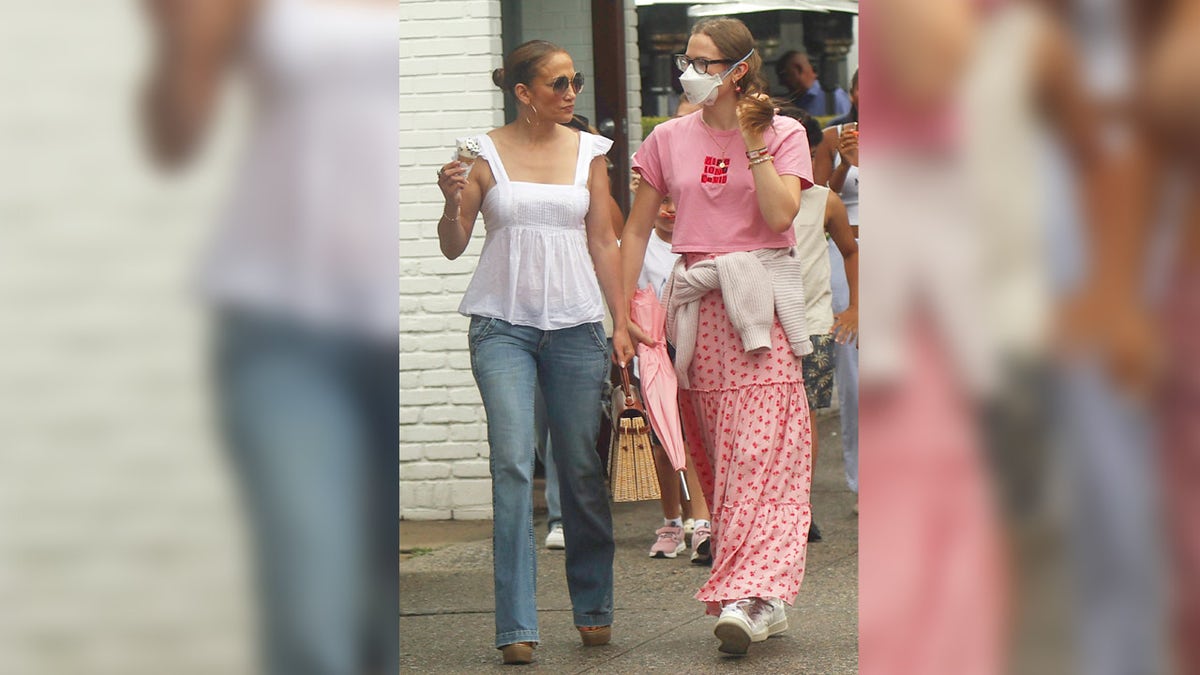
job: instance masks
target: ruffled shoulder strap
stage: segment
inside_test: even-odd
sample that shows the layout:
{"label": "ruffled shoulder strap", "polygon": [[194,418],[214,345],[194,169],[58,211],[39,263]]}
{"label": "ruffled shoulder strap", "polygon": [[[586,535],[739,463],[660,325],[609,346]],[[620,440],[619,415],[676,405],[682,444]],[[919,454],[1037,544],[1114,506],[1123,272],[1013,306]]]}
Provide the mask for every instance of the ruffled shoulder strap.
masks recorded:
{"label": "ruffled shoulder strap", "polygon": [[607,155],[613,144],[613,141],[601,136],[585,132],[580,132],[580,142],[575,184],[581,186],[585,186],[588,180],[590,163],[597,156]]}
{"label": "ruffled shoulder strap", "polygon": [[596,156],[605,155],[609,152],[614,142],[612,140],[602,136],[589,133],[585,133],[586,136],[590,137],[592,145],[589,161]]}
{"label": "ruffled shoulder strap", "polygon": [[474,136],[480,148],[480,156],[488,162],[495,180],[499,183],[506,183],[510,182],[507,173],[499,156],[497,149],[489,135],[485,133]]}

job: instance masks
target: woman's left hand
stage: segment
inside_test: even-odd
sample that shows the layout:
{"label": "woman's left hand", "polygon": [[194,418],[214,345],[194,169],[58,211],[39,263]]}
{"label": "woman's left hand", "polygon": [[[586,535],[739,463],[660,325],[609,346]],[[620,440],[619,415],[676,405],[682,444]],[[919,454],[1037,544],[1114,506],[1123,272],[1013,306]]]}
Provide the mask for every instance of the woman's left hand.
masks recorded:
{"label": "woman's left hand", "polygon": [[620,329],[614,329],[613,336],[613,347],[612,360],[618,365],[625,367],[631,363],[636,353],[635,347],[629,331]]}
{"label": "woman's left hand", "polygon": [[835,315],[835,320],[830,332],[838,344],[847,344],[851,341],[856,339],[858,335],[858,311],[856,307],[850,306],[844,311]]}

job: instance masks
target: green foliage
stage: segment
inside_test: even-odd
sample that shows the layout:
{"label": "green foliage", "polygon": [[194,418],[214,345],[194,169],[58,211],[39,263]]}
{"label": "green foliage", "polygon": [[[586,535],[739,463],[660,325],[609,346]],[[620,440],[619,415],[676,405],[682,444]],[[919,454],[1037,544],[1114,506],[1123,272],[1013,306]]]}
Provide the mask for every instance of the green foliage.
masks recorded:
{"label": "green foliage", "polygon": [[655,117],[643,116],[641,117],[642,133],[642,138],[644,139],[649,136],[654,127],[671,118],[667,117]]}

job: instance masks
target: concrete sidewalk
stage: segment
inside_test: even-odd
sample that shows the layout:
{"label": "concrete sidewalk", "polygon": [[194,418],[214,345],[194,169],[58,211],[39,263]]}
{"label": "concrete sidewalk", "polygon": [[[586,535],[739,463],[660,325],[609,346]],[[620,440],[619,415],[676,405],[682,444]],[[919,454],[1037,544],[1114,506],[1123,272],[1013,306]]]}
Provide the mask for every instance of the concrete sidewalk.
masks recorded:
{"label": "concrete sidewalk", "polygon": [[[692,596],[707,576],[708,568],[690,564],[687,552],[673,560],[649,559],[647,553],[662,519],[658,502],[614,504],[613,512],[617,549],[615,564],[615,616],[612,645],[584,649],[573,626],[561,552],[539,547],[545,532],[545,512],[534,517],[538,541],[538,607],[542,641],[526,671],[561,673],[731,672],[835,674],[857,672],[857,519],[853,513],[855,497],[844,485],[837,415],[820,416],[821,455],[813,490],[814,511],[825,541],[809,545],[804,584],[794,606],[788,609],[790,631],[752,646],[748,657],[721,655],[712,632],[715,621]],[[500,652],[492,647],[494,630],[490,521],[401,521],[400,603],[401,672],[471,673],[501,670]]]}

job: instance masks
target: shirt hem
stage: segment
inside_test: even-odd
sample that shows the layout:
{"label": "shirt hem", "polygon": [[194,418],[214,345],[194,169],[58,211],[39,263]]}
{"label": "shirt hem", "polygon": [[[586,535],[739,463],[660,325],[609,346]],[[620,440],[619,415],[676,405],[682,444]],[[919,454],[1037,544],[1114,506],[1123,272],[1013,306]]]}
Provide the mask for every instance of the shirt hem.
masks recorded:
{"label": "shirt hem", "polygon": [[511,320],[510,318],[504,316],[477,311],[473,311],[460,309],[458,313],[463,316],[468,317],[477,316],[502,320],[512,325],[526,327],[546,331],[562,330],[595,323],[603,323],[604,319],[603,315],[593,319],[585,319],[574,322],[561,325],[545,326]]}

